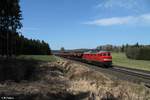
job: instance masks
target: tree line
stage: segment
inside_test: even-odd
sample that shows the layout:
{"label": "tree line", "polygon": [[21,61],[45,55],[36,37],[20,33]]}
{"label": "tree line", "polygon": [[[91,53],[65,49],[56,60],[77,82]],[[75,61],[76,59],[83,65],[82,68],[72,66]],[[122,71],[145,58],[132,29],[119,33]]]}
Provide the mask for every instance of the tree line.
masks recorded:
{"label": "tree line", "polygon": [[20,5],[19,4],[20,0],[0,0],[0,55],[4,55],[8,56],[22,54],[50,54],[50,48],[48,44],[44,41],[37,40],[25,38],[23,35],[19,35],[18,32],[18,30],[22,28],[22,26],[23,26],[21,22],[22,18],[22,14],[20,9]]}
{"label": "tree line", "polygon": [[49,46],[49,44],[42,40],[43,41],[38,40],[25,38],[23,35],[17,35],[16,42],[16,46],[17,44],[16,49],[16,53],[17,55],[21,54],[28,55],[47,55],[51,54],[51,50]]}
{"label": "tree line", "polygon": [[140,45],[137,43],[138,44],[128,46],[128,47],[125,53],[126,53],[126,56],[131,59],[142,60],[150,60],[150,45]]}
{"label": "tree line", "polygon": [[101,50],[115,52],[121,52],[126,54],[127,58],[131,59],[142,60],[150,60],[150,45],[141,45],[138,43],[131,45],[128,44],[120,46],[114,46],[109,44],[107,45],[99,46],[95,49],[99,51]]}

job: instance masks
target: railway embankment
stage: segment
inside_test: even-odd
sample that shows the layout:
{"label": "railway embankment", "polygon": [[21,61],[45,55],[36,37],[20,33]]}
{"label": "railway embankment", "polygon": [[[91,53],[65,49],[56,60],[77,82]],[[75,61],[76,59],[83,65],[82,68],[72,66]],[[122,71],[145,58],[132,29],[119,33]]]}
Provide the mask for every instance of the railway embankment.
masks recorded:
{"label": "railway embankment", "polygon": [[149,96],[150,94],[148,93],[150,90],[150,89],[149,89],[143,85],[140,85],[132,83],[127,81],[117,80],[111,80],[113,79],[109,77],[102,73],[97,70],[92,70],[92,69],[87,67],[87,66],[76,63],[74,63],[70,61],[66,62],[59,62],[60,65],[66,69],[70,69],[69,70],[67,74],[68,77],[71,81],[71,86],[68,90],[76,94],[84,92],[89,92],[92,94],[89,94],[98,100],[101,99],[107,100],[109,98],[119,100],[134,100],[138,99],[141,100],[148,99],[150,98]]}
{"label": "railway embankment", "polygon": [[[36,100],[89,100],[140,100],[146,100],[150,99],[150,89],[142,85],[135,84],[127,81],[116,80],[112,80],[112,79],[101,72],[89,68],[85,65],[62,59],[57,59],[56,61],[52,62],[41,62],[37,64],[33,75],[31,75],[31,79],[27,80],[21,80],[18,82],[16,82],[12,80],[7,80],[0,83],[0,96],[3,97],[10,97],[17,98],[23,100],[29,99]],[[29,65],[32,66],[32,64]]]}

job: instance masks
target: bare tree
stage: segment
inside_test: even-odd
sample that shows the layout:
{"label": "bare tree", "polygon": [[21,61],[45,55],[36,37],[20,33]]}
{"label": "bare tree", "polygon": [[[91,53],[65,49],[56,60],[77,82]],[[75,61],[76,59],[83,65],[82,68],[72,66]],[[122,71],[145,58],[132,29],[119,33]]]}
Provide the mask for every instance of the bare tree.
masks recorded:
{"label": "bare tree", "polygon": [[64,52],[65,50],[64,46],[63,48],[62,46],[60,49],[61,52]]}

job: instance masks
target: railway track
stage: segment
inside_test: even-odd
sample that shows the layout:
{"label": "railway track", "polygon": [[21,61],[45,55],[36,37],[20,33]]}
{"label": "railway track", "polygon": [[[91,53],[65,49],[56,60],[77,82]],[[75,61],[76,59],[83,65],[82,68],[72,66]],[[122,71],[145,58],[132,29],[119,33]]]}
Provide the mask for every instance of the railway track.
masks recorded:
{"label": "railway track", "polygon": [[[144,85],[149,88],[150,88],[150,72],[148,71],[141,70],[128,68],[123,67],[119,66],[115,66],[115,64],[113,67],[109,68],[105,68],[101,67],[96,64],[87,63],[81,59],[77,58],[67,58],[67,60],[69,60],[73,61],[77,63],[83,64],[87,66],[88,66],[88,67],[93,69],[104,73],[108,75],[109,76],[110,76],[114,79],[126,80],[129,81],[140,84]],[[113,77],[111,76],[115,76],[115,78]],[[66,59],[65,57],[64,59]]]}
{"label": "railway track", "polygon": [[139,82],[145,83],[144,84],[145,86],[149,88],[150,88],[150,73],[146,73],[142,71],[134,71],[133,69],[129,69],[128,67],[128,69],[119,67],[113,67],[111,70],[120,72],[128,75],[133,76],[138,78],[137,81],[139,78]]}
{"label": "railway track", "polygon": [[116,71],[117,70],[121,72],[122,72],[136,76],[144,78],[150,80],[150,73],[144,73],[141,71],[135,71],[128,69],[116,67],[113,67],[113,69],[111,69]]}

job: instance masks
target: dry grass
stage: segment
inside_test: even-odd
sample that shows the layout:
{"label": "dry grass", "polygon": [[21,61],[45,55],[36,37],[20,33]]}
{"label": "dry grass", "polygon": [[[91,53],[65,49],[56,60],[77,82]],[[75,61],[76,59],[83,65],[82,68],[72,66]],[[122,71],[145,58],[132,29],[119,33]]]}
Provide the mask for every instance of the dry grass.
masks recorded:
{"label": "dry grass", "polygon": [[66,61],[62,59],[58,59],[57,62],[53,62],[43,63],[39,64],[35,73],[36,77],[38,80],[33,81],[23,80],[19,83],[14,82],[10,81],[9,80],[4,83],[0,83],[0,97],[6,95],[18,96],[18,98],[23,98],[23,100],[31,99],[34,100],[149,100],[150,98],[150,89],[146,88],[146,87],[124,81],[115,80],[111,80],[110,78],[99,72],[88,68],[88,67],[78,64],[74,63],[70,61]]}
{"label": "dry grass", "polygon": [[56,64],[50,63],[44,63],[42,64],[37,66],[35,74],[37,79],[33,81],[27,80],[21,80],[20,82],[16,82],[9,80],[3,81],[5,82],[0,83],[0,98],[3,97],[11,96],[18,100],[44,100],[59,100],[60,98],[63,100],[67,99],[65,98],[69,98],[74,95],[66,91],[66,87],[67,89],[69,85],[68,80],[68,78],[64,77],[64,70],[62,69],[63,68],[55,65]]}
{"label": "dry grass", "polygon": [[71,80],[70,84],[70,88],[67,90],[75,94],[78,94],[84,92],[89,92],[88,98],[92,98],[95,100],[116,100],[149,100],[150,98],[150,89],[147,88],[141,85],[139,85],[125,81],[116,80],[112,80],[101,73],[97,71],[92,70],[85,66],[80,65],[75,63],[73,63],[69,61],[60,61],[59,60],[58,65],[61,65],[66,71],[67,77]]}

